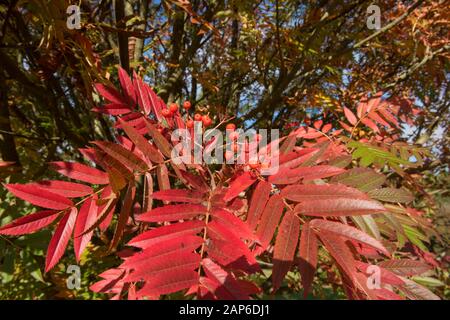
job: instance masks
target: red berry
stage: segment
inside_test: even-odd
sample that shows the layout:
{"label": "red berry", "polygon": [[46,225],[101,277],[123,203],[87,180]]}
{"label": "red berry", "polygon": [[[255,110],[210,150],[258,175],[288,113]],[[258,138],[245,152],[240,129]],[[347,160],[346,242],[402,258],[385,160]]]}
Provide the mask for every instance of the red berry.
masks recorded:
{"label": "red berry", "polygon": [[192,120],[188,120],[186,123],[187,128],[191,129],[192,128],[194,127],[194,121]]}
{"label": "red berry", "polygon": [[229,136],[231,140],[236,140],[240,137],[239,136],[238,132],[231,132]]}
{"label": "red berry", "polygon": [[175,103],[171,103],[169,107],[169,110],[172,114],[177,112],[178,110],[178,105]]}
{"label": "red berry", "polygon": [[172,114],[169,109],[163,109],[161,112],[164,117],[171,117],[172,115]]}
{"label": "red berry", "polygon": [[199,115],[198,113],[194,115],[194,120],[197,121],[202,121],[202,117],[200,113]]}
{"label": "red berry", "polygon": [[234,130],[236,129],[236,125],[234,123],[230,123],[226,125],[226,129],[229,130]]}
{"label": "red berry", "polygon": [[248,164],[251,169],[258,169],[260,168],[260,164],[258,163],[250,163]]}
{"label": "red berry", "polygon": [[191,108],[191,104],[190,101],[184,101],[183,106],[183,107],[185,110],[189,110]]}
{"label": "red berry", "polygon": [[211,125],[212,124],[212,120],[211,119],[208,115],[204,115],[203,117],[202,115],[202,121],[204,126],[207,127]]}

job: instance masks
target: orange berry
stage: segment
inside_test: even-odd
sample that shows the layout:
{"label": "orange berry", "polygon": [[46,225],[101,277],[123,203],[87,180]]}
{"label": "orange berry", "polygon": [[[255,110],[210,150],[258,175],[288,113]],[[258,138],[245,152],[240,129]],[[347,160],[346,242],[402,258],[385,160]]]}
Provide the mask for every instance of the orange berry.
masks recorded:
{"label": "orange berry", "polygon": [[234,123],[230,123],[226,125],[226,129],[229,130],[234,130],[236,129],[236,125]]}
{"label": "orange berry", "polygon": [[202,115],[202,121],[204,126],[206,127],[211,125],[212,124],[212,120],[211,119],[208,115],[204,115],[203,117]]}
{"label": "orange berry", "polygon": [[183,106],[183,107],[185,110],[189,110],[191,108],[191,104],[190,101],[184,101]]}
{"label": "orange berry", "polygon": [[239,136],[238,132],[231,132],[229,136],[231,140],[236,140],[240,137]]}
{"label": "orange berry", "polygon": [[258,169],[260,168],[260,164],[258,163],[250,163],[248,164],[251,169]]}
{"label": "orange berry", "polygon": [[175,103],[171,103],[169,107],[169,111],[172,113],[176,113],[178,110],[178,105]]}
{"label": "orange berry", "polygon": [[201,114],[196,113],[194,116],[194,120],[197,121],[202,121],[202,117]]}
{"label": "orange berry", "polygon": [[165,117],[171,117],[172,115],[172,114],[169,109],[163,109],[161,112],[161,114]]}
{"label": "orange berry", "polygon": [[187,128],[191,129],[192,128],[194,127],[194,121],[192,120],[188,120],[186,123]]}

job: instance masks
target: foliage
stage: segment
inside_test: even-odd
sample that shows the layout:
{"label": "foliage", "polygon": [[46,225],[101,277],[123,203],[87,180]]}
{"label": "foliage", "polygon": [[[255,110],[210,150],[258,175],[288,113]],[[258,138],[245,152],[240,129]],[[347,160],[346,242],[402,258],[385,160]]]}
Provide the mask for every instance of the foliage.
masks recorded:
{"label": "foliage", "polygon": [[[36,204],[57,208],[75,202],[80,220],[74,227],[75,234],[90,224],[95,206],[103,209],[102,223],[80,237],[66,238],[67,246],[78,250],[63,250],[65,241],[52,245],[53,257],[46,263],[56,265],[45,274],[46,249],[64,213],[52,208],[35,209],[0,187],[0,227],[17,219],[26,224],[8,231],[18,233],[49,225],[35,233],[13,236],[0,234],[0,266],[1,298],[103,298],[110,294],[99,294],[88,289],[103,271],[120,266],[115,247],[124,259],[135,249],[126,242],[145,231],[169,223],[137,222],[138,214],[168,205],[184,206],[182,193],[159,193],[162,200],[142,196],[161,189],[193,190],[191,176],[206,179],[208,193],[219,187],[227,188],[242,170],[258,177],[258,166],[243,167],[213,165],[180,170],[169,161],[168,152],[172,146],[168,137],[174,127],[185,124],[189,127],[196,112],[220,127],[230,121],[243,128],[282,128],[287,161],[295,166],[290,175],[276,178],[290,181],[288,185],[272,184],[271,195],[288,188],[308,193],[301,185],[327,185],[358,195],[345,186],[361,191],[372,201],[383,204],[390,214],[356,215],[325,219],[347,223],[381,242],[396,258],[409,258],[442,267],[410,278],[429,287],[440,297],[450,298],[448,271],[449,215],[448,160],[449,154],[448,19],[446,1],[375,1],[381,12],[381,30],[372,30],[366,27],[368,1],[296,1],[290,0],[244,1],[108,0],[96,1],[44,0],[0,1],[0,181]],[[272,279],[274,247],[300,251],[302,242],[294,250],[292,242],[278,240],[278,230],[286,230],[289,219],[281,216],[267,251],[255,252],[255,241],[244,240],[262,270],[245,276],[235,270],[230,271],[240,280],[245,278],[263,290],[252,298],[298,298],[304,289],[297,256],[275,293]],[[345,298],[345,290],[339,275],[342,270],[319,240],[317,268],[308,298]],[[129,165],[136,170],[133,209],[122,233],[111,243],[131,177]],[[259,221],[256,216],[246,219],[257,186],[255,182],[236,198],[243,201],[242,209],[230,208],[255,233]],[[67,266],[78,260],[82,273],[82,285],[80,290],[68,290],[65,283]],[[180,110],[181,121],[165,120],[165,108],[154,92],[166,103],[189,101],[188,112]],[[66,8],[70,3],[81,7],[81,29],[68,30]],[[321,172],[346,170],[332,177],[316,179],[309,168],[318,166]],[[284,261],[276,263],[275,284],[280,280],[287,265]],[[94,163],[96,152],[107,156],[108,169]],[[166,138],[147,132],[142,123],[149,122]],[[304,200],[298,195],[285,202],[292,207]],[[148,168],[115,144],[123,146],[145,162]],[[318,217],[301,215],[300,238],[305,222]],[[184,298],[184,291],[162,296],[168,299]],[[369,263],[382,261],[355,255],[355,259]],[[100,92],[112,101],[102,104]],[[124,75],[136,72],[131,83]],[[111,216],[106,205],[117,206]],[[126,88],[130,88],[116,93],[113,86]],[[57,189],[56,196],[41,196]],[[70,178],[60,183],[61,174]],[[304,179],[308,172],[313,180]],[[294,182],[298,173],[303,178]]]}
{"label": "foliage", "polygon": [[[112,299],[157,299],[170,294],[181,293],[178,297],[205,299],[240,299],[261,298],[287,285],[305,297],[313,290],[317,269],[325,270],[328,284],[338,288],[350,299],[440,299],[424,285],[441,286],[439,281],[429,275],[440,264],[424,245],[435,232],[422,213],[409,205],[415,198],[410,192],[393,186],[380,170],[387,164],[403,176],[410,163],[391,153],[368,147],[365,140],[349,141],[343,130],[317,121],[312,127],[300,126],[278,141],[281,145],[278,153],[270,142],[268,161],[279,158],[279,172],[263,177],[262,151],[258,151],[262,162],[226,165],[212,172],[208,165],[176,163],[172,157],[174,142],[170,138],[173,129],[184,128],[192,116],[189,109],[182,111],[175,104],[171,110],[136,73],[131,80],[124,69],[119,69],[121,90],[101,84],[96,85],[97,91],[108,103],[93,110],[111,117],[117,132],[115,142],[93,141],[90,147],[79,149],[87,163],[60,161],[51,163],[51,168],[71,180],[47,180],[22,184],[10,183],[4,186],[15,196],[44,209],[23,216],[0,227],[0,235],[17,236],[32,233],[55,224],[46,254],[44,271],[52,273],[72,240],[76,262],[82,262],[83,252],[93,249],[88,244],[98,238],[104,242],[103,256],[119,256],[124,261],[99,274],[101,280],[89,287],[93,292],[109,294]],[[372,162],[352,161],[351,150],[355,145],[384,158],[374,162],[378,168],[370,168]],[[370,265],[376,265],[381,272],[381,288],[370,288]],[[349,109],[344,108],[345,118],[356,128],[358,120]],[[238,146],[241,152],[248,152],[249,146],[244,144]],[[212,122],[202,117],[204,130]],[[393,141],[396,134],[388,132],[386,139]],[[400,120],[397,111],[390,119]],[[373,125],[362,122],[372,130],[377,131]],[[228,120],[224,119],[216,126],[220,127]],[[206,148],[211,141],[206,141],[202,148]],[[371,105],[376,97],[368,100]],[[383,124],[379,117],[376,123]]]}

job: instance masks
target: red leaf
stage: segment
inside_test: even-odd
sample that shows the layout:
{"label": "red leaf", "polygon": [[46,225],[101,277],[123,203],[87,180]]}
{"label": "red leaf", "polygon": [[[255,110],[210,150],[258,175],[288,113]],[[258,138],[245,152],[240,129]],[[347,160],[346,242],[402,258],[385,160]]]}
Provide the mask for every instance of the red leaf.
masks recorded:
{"label": "red leaf", "polygon": [[253,230],[255,229],[270,196],[271,189],[271,185],[265,181],[261,179],[258,183],[252,196],[250,204],[250,208],[249,208],[246,221],[248,226]]}
{"label": "red leaf", "polygon": [[352,111],[346,107],[343,107],[345,116],[349,122],[353,125],[357,125],[356,124],[358,121],[356,117]]}
{"label": "red leaf", "polygon": [[352,282],[355,280],[355,276],[356,270],[355,261],[350,250],[342,238],[332,233],[324,232],[320,232],[320,239],[328,251],[337,263],[346,274]]}
{"label": "red leaf", "polygon": [[125,270],[119,269],[109,269],[98,276],[104,279],[104,280],[99,281],[94,284],[90,286],[90,290],[94,292],[108,293],[112,293],[119,294],[121,293],[125,283],[123,281],[125,274]]}
{"label": "red leaf", "polygon": [[260,271],[260,268],[254,256],[250,251],[245,243],[240,240],[231,230],[216,222],[217,221],[212,221],[207,226],[207,233],[211,241],[207,242],[209,255],[225,266],[252,273]]}
{"label": "red leaf", "polygon": [[316,236],[313,231],[309,226],[309,222],[303,225],[300,239],[299,250],[299,269],[304,292],[304,297],[306,297],[310,290],[317,264],[318,249],[318,245]]}
{"label": "red leaf", "polygon": [[151,210],[153,206],[153,178],[151,173],[147,172],[144,176],[143,189],[143,201],[142,210],[143,212],[147,212]]}
{"label": "red leaf", "polygon": [[341,168],[324,165],[318,165],[313,167],[302,167],[294,169],[288,169],[280,170],[276,175],[269,176],[268,181],[274,184],[290,184],[295,183],[302,179],[305,181],[310,180],[326,178],[340,174],[347,170]]}
{"label": "red leaf", "polygon": [[[211,260],[212,259],[204,258],[202,262],[203,269],[208,279],[209,279],[216,284],[214,287],[206,285],[206,286],[212,293],[218,297],[227,297],[227,299],[240,300],[248,300],[249,298],[247,294],[243,291],[238,282],[232,274],[227,272],[218,265]],[[204,285],[207,283],[203,282],[202,284]]]}
{"label": "red leaf", "polygon": [[167,190],[164,190],[153,193],[153,199],[163,200],[171,202],[178,202],[201,203],[203,200],[203,193],[198,192],[185,189],[171,189]]}
{"label": "red leaf", "polygon": [[243,239],[252,240],[256,240],[256,237],[246,223],[232,213],[226,210],[222,209],[212,209],[211,213],[213,221],[217,222],[233,232],[237,236]]}
{"label": "red leaf", "polygon": [[99,170],[79,163],[67,162],[51,162],[50,164],[53,169],[59,173],[68,177],[72,179],[83,181],[88,183],[97,184],[108,184],[109,182],[108,175],[104,172]]}
{"label": "red leaf", "polygon": [[[154,257],[147,259],[142,263],[136,266],[139,266],[125,278],[124,281],[131,282],[142,280],[149,282],[151,282],[165,272],[172,271],[177,271],[181,272],[185,270],[194,270],[200,266],[200,255],[187,250],[181,250],[179,251],[175,251],[159,256]],[[170,281],[170,278],[165,280]]]}
{"label": "red leaf", "polygon": [[339,198],[340,199],[312,200],[303,201],[295,206],[294,212],[300,214],[311,216],[341,216],[362,215],[380,213],[387,211],[384,206],[376,202],[368,200]]}
{"label": "red leaf", "polygon": [[385,255],[390,256],[390,252],[377,240],[373,238],[367,234],[361,231],[356,228],[349,226],[339,222],[329,221],[319,219],[315,219],[310,222],[310,226],[314,229],[318,229],[320,234],[321,230],[322,231],[330,232],[343,237],[363,243],[380,251],[384,253]]}
{"label": "red leaf", "polygon": [[406,278],[402,278],[402,280],[406,283],[402,286],[401,290],[407,297],[413,300],[440,300],[440,298],[428,289],[425,287],[417,283],[416,282]]}
{"label": "red leaf", "polygon": [[134,127],[128,124],[124,121],[118,117],[119,124],[120,123],[122,128],[140,151],[150,160],[155,163],[159,163],[163,162],[163,157],[159,152],[153,145],[149,143],[147,139],[142,136]]}
{"label": "red leaf", "polygon": [[393,124],[397,127],[399,127],[399,124],[397,118],[388,110],[384,108],[380,108],[378,111],[385,119]]}
{"label": "red leaf", "polygon": [[104,152],[131,170],[142,171],[146,171],[148,168],[147,164],[140,158],[136,155],[121,145],[106,141],[94,141],[93,143]]}
{"label": "red leaf", "polygon": [[[157,170],[157,178],[160,191],[161,190],[166,190],[170,189],[171,186],[170,185],[169,175],[167,166],[163,163],[163,164],[158,165]],[[165,201],[164,203],[166,204],[169,202]]]}
{"label": "red leaf", "polygon": [[121,115],[130,113],[132,111],[129,107],[128,105],[124,104],[110,103],[112,104],[108,104],[101,107],[96,107],[91,110],[94,112],[101,113],[115,116],[117,115]]}
{"label": "red leaf", "polygon": [[138,102],[141,109],[147,115],[149,114],[151,110],[151,106],[149,97],[148,93],[146,89],[146,85],[134,72],[134,81],[137,94]]}
{"label": "red leaf", "polygon": [[84,232],[83,230],[83,234],[90,232],[95,229],[95,228],[100,226],[101,230],[105,230],[103,228],[107,229],[106,228],[109,224],[109,222],[106,226],[106,227],[102,226],[102,224],[106,219],[111,218],[117,202],[117,198],[111,198],[103,205],[99,206],[98,210],[98,214],[96,219],[94,223],[91,225],[86,226],[86,228]]}
{"label": "red leaf", "polygon": [[281,170],[287,168],[293,169],[299,166],[305,162],[311,159],[314,155],[318,153],[319,150],[314,148],[306,148],[299,151],[295,151],[288,155],[290,156],[289,159],[286,155],[283,160],[280,156],[280,161],[279,170]]}
{"label": "red leaf", "polygon": [[187,182],[189,184],[195,189],[196,189],[200,192],[204,193],[208,191],[208,187],[204,179],[199,175],[195,175],[187,171],[180,170],[182,176]]}
{"label": "red leaf", "polygon": [[113,88],[109,87],[106,86],[100,83],[96,83],[95,86],[96,89],[101,96],[106,99],[112,103],[121,104],[126,104],[126,102],[117,90]]}
{"label": "red leaf", "polygon": [[281,192],[281,196],[289,200],[298,202],[308,200],[319,200],[339,198],[367,199],[370,199],[366,194],[356,189],[340,184],[336,184],[316,185],[309,184],[307,185],[293,185],[285,187]]}
{"label": "red leaf", "polygon": [[191,252],[204,243],[203,238],[198,236],[186,235],[181,235],[181,236],[173,238],[167,240],[162,243],[156,243],[147,247],[141,252],[134,255],[127,259],[120,267],[132,269],[140,269],[146,264],[149,259],[160,258],[158,259],[164,258],[164,256],[170,253],[176,252],[185,251]]}
{"label": "red leaf", "polygon": [[245,190],[250,186],[256,181],[256,177],[252,176],[250,172],[249,173],[248,171],[243,173],[237,177],[231,182],[228,190],[225,195],[223,199],[227,202],[233,199],[238,196],[241,192]]}
{"label": "red leaf", "polygon": [[90,240],[93,234],[93,230],[87,233],[83,234],[87,229],[90,226],[94,223],[97,217],[97,212],[98,208],[96,204],[97,198],[96,194],[86,200],[81,207],[78,215],[76,221],[74,229],[74,244],[75,256],[78,263],[80,257]]}
{"label": "red leaf", "polygon": [[[376,266],[379,268],[380,272],[381,279],[380,279],[382,283],[397,286],[404,284],[403,280],[402,280],[389,270]],[[370,264],[365,263],[358,261],[357,260],[356,265],[359,270],[367,275],[371,274],[367,272],[367,268],[371,266]]]}
{"label": "red leaf", "polygon": [[136,295],[137,297],[150,296],[158,296],[163,294],[167,294],[179,291],[190,287],[198,283],[198,273],[191,270],[191,267],[186,269],[182,269],[168,270],[164,272],[159,273],[146,282],[142,289],[137,292]]}
{"label": "red leaf", "polygon": [[62,196],[53,193],[32,185],[8,184],[4,186],[12,193],[17,197],[22,199],[28,202],[41,207],[46,208],[58,210],[62,210],[72,206],[73,205],[72,201]]}
{"label": "red leaf", "polygon": [[148,212],[140,214],[136,219],[137,221],[150,222],[154,222],[175,221],[183,219],[189,219],[197,216],[202,214],[206,214],[207,210],[205,206],[201,205],[185,204],[181,204],[179,205],[168,205],[156,208]]}
{"label": "red leaf", "polygon": [[109,252],[115,249],[119,242],[122,237],[124,230],[132,211],[133,207],[133,201],[134,201],[136,186],[135,188],[134,182],[129,182],[127,190],[123,202],[116,226],[113,238],[110,243]]}
{"label": "red leaf", "polygon": [[[237,250],[235,245],[232,241],[217,240],[209,241],[206,247],[207,253],[208,251],[208,256],[228,269],[233,269],[241,271],[239,272],[254,273],[260,271],[260,268],[256,261],[248,249],[244,252]],[[253,258],[250,260],[247,258],[249,257]]]}
{"label": "red leaf", "polygon": [[370,112],[370,111],[378,106],[379,106],[380,103],[382,98],[383,93],[380,91],[379,91],[369,99],[367,106],[367,111]]}
{"label": "red leaf", "polygon": [[256,233],[259,239],[261,244],[262,250],[266,249],[272,239],[277,226],[279,222],[284,208],[284,204],[282,198],[278,195],[273,195],[269,200],[264,210],[259,224],[257,228]]}
{"label": "red leaf", "polygon": [[321,126],[322,128],[323,122],[322,120],[317,120],[319,121],[315,121],[313,124],[314,128],[318,130],[320,130]]}
{"label": "red leaf", "polygon": [[77,210],[74,206],[65,215],[60,221],[50,241],[47,251],[45,267],[45,272],[47,272],[54,267],[63,255],[72,234],[77,215]]}
{"label": "red leaf", "polygon": [[71,182],[54,180],[47,180],[28,184],[29,185],[33,185],[38,187],[41,189],[47,190],[53,193],[64,197],[73,198],[81,197],[94,193],[91,187],[81,184]]}
{"label": "red leaf", "polygon": [[428,271],[433,268],[430,266],[420,261],[407,259],[395,259],[391,260],[381,261],[378,266],[383,268],[396,274],[400,276],[408,276],[419,275]]}
{"label": "red leaf", "polygon": [[329,131],[333,128],[332,124],[325,124],[322,129],[323,134],[324,133],[327,133]]}
{"label": "red leaf", "polygon": [[15,163],[16,162],[6,161],[0,161],[0,168],[6,168],[14,165]]}
{"label": "red leaf", "polygon": [[80,148],[78,149],[81,154],[82,154],[85,159],[91,161],[95,163],[99,163],[99,162],[95,154],[95,149],[90,147],[88,148]]}
{"label": "red leaf", "polygon": [[17,219],[5,225],[0,228],[0,234],[9,235],[19,235],[32,233],[41,229],[47,226],[53,222],[58,216],[58,212],[56,211],[46,210],[33,213],[27,215]]}
{"label": "red leaf", "polygon": [[353,128],[344,122],[342,121],[338,121],[340,125],[341,125],[344,130],[346,130],[346,131],[351,133],[353,130]]}
{"label": "red leaf", "polygon": [[368,114],[368,115],[371,119],[378,123],[387,127],[387,128],[391,128],[391,125],[387,122],[381,117],[375,112],[377,111],[373,111]]}
{"label": "red leaf", "polygon": [[172,152],[172,148],[170,144],[167,140],[157,129],[153,124],[148,121],[146,121],[146,126],[149,132],[149,133],[153,139],[153,141],[157,147],[160,152],[165,156],[169,158],[171,158],[172,157],[171,152]]}
{"label": "red leaf", "polygon": [[377,126],[374,122],[367,118],[363,118],[362,120],[361,118],[361,122],[371,129],[376,132],[379,132],[379,130]]}
{"label": "red leaf", "polygon": [[126,185],[127,181],[131,181],[135,178],[132,170],[127,167],[118,160],[100,150],[96,150],[96,154],[101,161],[103,166],[107,172],[109,177],[110,185],[115,193],[119,193],[120,190]]}
{"label": "red leaf", "polygon": [[405,299],[401,296],[385,288],[381,288],[379,289],[374,289],[372,290],[375,295],[381,300],[403,300]]}
{"label": "red leaf", "polygon": [[118,70],[119,79],[124,95],[128,100],[129,104],[135,104],[136,102],[136,95],[133,84],[129,76],[125,70],[121,67],[119,67]]}
{"label": "red leaf", "polygon": [[308,127],[307,128],[305,133],[299,136],[302,137],[304,139],[316,139],[322,137],[323,137],[323,133],[322,133],[314,128]]}
{"label": "red leaf", "polygon": [[151,86],[147,86],[145,87],[148,93],[151,104],[157,120],[159,122],[161,122],[162,118],[161,113],[162,108],[163,110],[163,103],[162,101],[150,87]]}
{"label": "red leaf", "polygon": [[365,114],[367,110],[367,98],[362,98],[357,107],[357,112],[358,118],[362,118]]}
{"label": "red leaf", "polygon": [[295,252],[299,239],[300,223],[299,219],[291,211],[287,211],[284,216],[282,221],[279,227],[274,249],[273,262],[272,280],[274,291],[276,291],[280,286],[285,276],[293,264]]}
{"label": "red leaf", "polygon": [[203,221],[187,221],[189,222],[176,223],[176,224],[160,227],[147,231],[137,236],[130,240],[128,244],[137,247],[141,248],[145,248],[156,243],[159,243],[166,240],[183,235],[194,235],[201,231],[204,228],[205,224]]}
{"label": "red leaf", "polygon": [[[124,136],[118,136],[117,139],[120,144],[128,150],[135,154],[138,157],[142,160],[147,163],[147,165],[151,166],[151,162],[144,154],[134,143],[134,142]],[[156,152],[156,149],[154,149],[153,152]]]}

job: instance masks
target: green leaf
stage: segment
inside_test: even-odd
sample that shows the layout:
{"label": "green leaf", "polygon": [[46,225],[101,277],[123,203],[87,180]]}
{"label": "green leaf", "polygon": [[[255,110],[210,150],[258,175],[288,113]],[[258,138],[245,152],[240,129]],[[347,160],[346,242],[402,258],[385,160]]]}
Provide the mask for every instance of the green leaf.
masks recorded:
{"label": "green leaf", "polygon": [[414,196],[409,192],[403,189],[387,188],[380,188],[382,189],[371,190],[368,194],[371,198],[387,202],[392,202],[396,203],[398,202],[402,203],[406,203],[410,202],[414,200]]}
{"label": "green leaf", "polygon": [[385,182],[386,178],[384,175],[377,173],[371,169],[365,168],[353,168],[344,173],[336,176],[331,179],[332,182],[339,182],[348,186],[351,186],[366,192],[378,188]]}
{"label": "green leaf", "polygon": [[369,166],[374,163],[381,166],[386,164],[392,167],[402,165],[412,167],[416,166],[416,164],[397,156],[396,154],[371,144],[354,141],[349,139],[347,142],[347,146],[354,149],[352,155],[354,159],[360,159],[360,164],[365,167]]}
{"label": "green leaf", "polygon": [[437,279],[431,277],[419,276],[413,276],[411,279],[420,284],[423,285],[430,287],[440,287],[445,286],[445,284]]}

